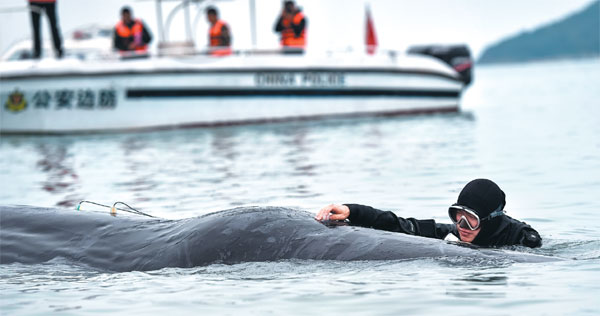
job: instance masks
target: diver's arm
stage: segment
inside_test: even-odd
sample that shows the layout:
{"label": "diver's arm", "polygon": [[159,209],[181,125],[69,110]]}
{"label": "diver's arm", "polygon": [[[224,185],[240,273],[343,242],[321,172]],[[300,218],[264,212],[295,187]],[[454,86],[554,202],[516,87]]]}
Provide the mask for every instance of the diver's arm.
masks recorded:
{"label": "diver's arm", "polygon": [[424,220],[420,220],[413,218],[404,218],[396,216],[393,212],[387,211],[382,211],[368,206],[356,204],[345,204],[351,210],[348,218],[351,223],[355,225],[383,230],[408,234],[431,238],[444,239],[449,233],[453,233],[455,229],[455,225],[449,224],[437,224],[433,219]]}
{"label": "diver's arm", "polygon": [[521,232],[519,240],[519,244],[532,248],[536,248],[541,246],[542,244],[542,239],[537,231],[532,228],[524,228]]}
{"label": "diver's arm", "polygon": [[369,206],[357,204],[343,204],[348,207],[350,211],[348,218],[351,223],[358,226],[380,229],[391,231],[397,231],[396,227],[398,220],[397,216],[392,212],[379,210]]}
{"label": "diver's arm", "polygon": [[434,220],[418,220],[414,218],[405,219],[397,216],[392,212],[379,210],[369,206],[357,204],[346,204],[340,205],[334,204],[330,204],[319,211],[315,218],[317,220],[343,220],[348,219],[353,225],[382,230],[403,233],[425,237],[442,239],[446,237],[453,229],[451,224],[436,224]]}
{"label": "diver's arm", "polygon": [[348,218],[351,223],[355,225],[365,227],[394,232],[399,232],[413,235],[418,234],[419,229],[418,226],[419,221],[413,218],[406,219],[397,216],[392,212],[379,210],[369,206],[354,204],[344,204],[351,210]]}
{"label": "diver's arm", "polygon": [[435,231],[435,236],[432,238],[444,239],[448,236],[446,235],[452,234],[458,237],[458,233],[457,230],[456,225],[452,224],[446,224],[436,223],[435,226],[436,226]]}

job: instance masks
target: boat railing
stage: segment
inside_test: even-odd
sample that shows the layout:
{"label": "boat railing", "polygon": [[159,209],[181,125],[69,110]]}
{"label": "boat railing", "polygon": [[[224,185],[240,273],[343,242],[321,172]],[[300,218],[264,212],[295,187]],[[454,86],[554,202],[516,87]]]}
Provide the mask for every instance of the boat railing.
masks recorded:
{"label": "boat railing", "polygon": [[[221,47],[208,47],[199,49],[195,47],[192,42],[181,41],[183,42],[160,43],[156,54],[143,54],[144,56],[153,57],[181,57],[208,56],[216,58],[226,58],[234,56],[240,57],[263,56],[287,56],[291,57],[304,55],[333,57],[338,56],[367,56],[366,52],[362,50],[346,49],[311,50],[305,51],[300,49],[283,47],[279,48],[233,48],[225,46]],[[399,50],[385,49],[378,49],[375,53],[368,56],[377,58],[387,58],[395,61],[399,56],[405,54]],[[120,53],[121,56],[129,57],[139,55],[135,52]],[[225,54],[215,52],[229,51]]]}
{"label": "boat railing", "polygon": [[[193,30],[197,30],[196,26],[207,5],[213,2],[226,0],[138,0],[142,1],[155,1],[158,26],[158,43],[156,52],[125,52],[115,51],[104,43],[102,47],[71,48],[65,45],[65,57],[83,60],[100,60],[133,59],[149,57],[185,57],[204,56],[217,58],[226,58],[232,56],[275,56],[279,55],[296,56],[303,54],[329,56],[342,56],[366,54],[364,50],[345,49],[335,50],[304,50],[296,48],[273,48],[261,49],[256,47],[255,20],[255,0],[249,0],[250,6],[252,44],[250,48],[210,47],[199,49],[194,39],[198,38]],[[109,32],[100,37],[110,38],[111,28],[95,26],[89,27],[80,28],[74,32],[75,42],[83,43],[86,39],[95,37],[99,31]],[[185,41],[171,41],[168,36],[172,21],[177,14],[183,12],[184,17]],[[2,57],[2,61],[29,59],[31,54],[23,47]],[[380,57],[386,57],[393,60],[402,53],[394,50],[387,50],[379,48],[372,56]],[[162,4],[166,2],[180,2],[167,13],[166,19],[163,19]],[[216,51],[228,50],[228,54],[215,54]],[[195,6],[195,15],[192,19],[190,9]],[[9,9],[22,11],[30,8],[24,7]],[[49,50],[46,43],[42,46],[44,51]],[[46,52],[42,55],[51,56],[50,52]]]}
{"label": "boat railing", "polygon": [[[126,60],[146,58],[195,58],[199,57],[216,58],[224,59],[234,57],[247,57],[280,56],[293,57],[305,55],[315,57],[319,56],[324,57],[330,57],[367,56],[365,52],[361,51],[348,49],[332,50],[310,50],[306,52],[300,51],[296,49],[276,48],[268,48],[264,49],[250,48],[210,47],[199,49],[195,47],[192,42],[181,41],[183,42],[175,42],[161,43],[155,52],[120,51],[114,50],[109,47],[98,48],[90,47],[65,47],[63,59],[75,59],[83,61],[105,61]],[[30,45],[19,45],[20,47],[7,53],[0,62],[6,62],[31,59],[31,53]],[[387,50],[379,49],[374,55],[367,55],[371,58],[384,58],[393,61],[404,53],[394,50]],[[52,56],[51,46],[46,42],[42,49],[43,51],[42,56]],[[229,51],[225,54],[216,54],[220,51]]]}

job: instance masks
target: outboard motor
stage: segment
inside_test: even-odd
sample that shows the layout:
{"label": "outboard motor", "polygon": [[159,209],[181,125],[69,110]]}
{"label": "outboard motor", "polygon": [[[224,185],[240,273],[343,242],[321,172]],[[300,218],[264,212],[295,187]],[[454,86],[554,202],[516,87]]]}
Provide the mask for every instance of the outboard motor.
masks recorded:
{"label": "outboard motor", "polygon": [[459,75],[461,80],[467,85],[472,81],[472,61],[469,48],[465,45],[425,45],[423,46],[413,46],[408,49],[408,54],[418,54],[431,56],[440,59],[452,67]]}

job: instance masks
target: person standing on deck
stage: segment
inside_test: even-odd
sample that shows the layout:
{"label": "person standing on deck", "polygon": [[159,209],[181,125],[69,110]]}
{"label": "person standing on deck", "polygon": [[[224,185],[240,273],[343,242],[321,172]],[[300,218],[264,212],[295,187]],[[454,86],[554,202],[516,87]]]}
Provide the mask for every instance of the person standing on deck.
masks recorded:
{"label": "person standing on deck", "polygon": [[229,28],[226,22],[220,19],[217,9],[213,7],[210,7],[206,9],[207,18],[210,24],[209,35],[209,40],[210,54],[213,56],[224,56],[231,55],[231,37]]}
{"label": "person standing on deck", "polygon": [[121,9],[121,20],[116,25],[114,29],[113,44],[114,49],[119,50],[121,53],[126,52],[134,52],[136,56],[146,56],[148,52],[148,44],[153,39],[145,24],[139,19],[133,19],[132,14],[132,10],[126,6]]}
{"label": "person standing on deck", "polygon": [[49,20],[55,53],[56,58],[61,58],[63,54],[62,42],[58,24],[56,9],[56,0],[29,0],[33,32],[33,40],[34,44],[33,51],[33,58],[38,59],[41,57],[41,42],[40,23],[40,19],[42,12],[45,12]]}
{"label": "person standing on deck", "polygon": [[290,0],[284,2],[284,8],[274,28],[275,32],[281,33],[281,44],[284,49],[284,53],[303,54],[306,43],[306,30],[307,20],[299,8],[295,6],[294,1],[288,1]]}

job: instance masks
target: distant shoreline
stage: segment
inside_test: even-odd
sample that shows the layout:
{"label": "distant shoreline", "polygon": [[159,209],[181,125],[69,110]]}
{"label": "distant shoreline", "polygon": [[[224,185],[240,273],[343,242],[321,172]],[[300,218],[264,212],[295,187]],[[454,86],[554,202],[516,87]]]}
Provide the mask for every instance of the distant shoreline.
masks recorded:
{"label": "distant shoreline", "polygon": [[600,62],[600,56],[596,55],[592,55],[588,56],[568,57],[545,58],[543,59],[525,60],[518,60],[491,62],[483,62],[485,63],[476,62],[476,67],[486,67],[505,66],[514,65],[533,64],[552,63],[575,62],[582,62],[595,61]]}
{"label": "distant shoreline", "polygon": [[520,62],[526,62],[544,60],[563,59],[596,58],[600,57],[600,1],[596,1],[581,10],[552,23],[541,25],[534,29],[509,36],[487,47],[476,61],[478,65]]}

